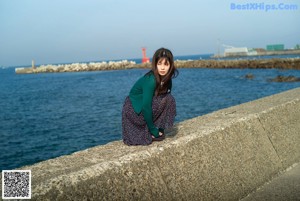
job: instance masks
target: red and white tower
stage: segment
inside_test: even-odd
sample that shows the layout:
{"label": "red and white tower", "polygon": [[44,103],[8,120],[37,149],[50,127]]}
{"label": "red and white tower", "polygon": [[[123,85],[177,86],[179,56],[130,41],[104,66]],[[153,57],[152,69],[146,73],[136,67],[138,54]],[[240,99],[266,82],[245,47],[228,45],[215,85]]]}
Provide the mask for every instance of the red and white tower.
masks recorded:
{"label": "red and white tower", "polygon": [[142,49],[143,58],[142,59],[142,63],[146,63],[150,62],[150,60],[146,55],[146,49],[144,46]]}

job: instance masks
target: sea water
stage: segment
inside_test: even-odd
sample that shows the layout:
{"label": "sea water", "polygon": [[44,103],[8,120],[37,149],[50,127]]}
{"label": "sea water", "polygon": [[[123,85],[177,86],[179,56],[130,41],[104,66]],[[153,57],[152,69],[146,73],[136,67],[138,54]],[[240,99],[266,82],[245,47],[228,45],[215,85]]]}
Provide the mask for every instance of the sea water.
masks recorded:
{"label": "sea water", "polygon": [[[91,147],[105,144],[112,141],[121,140],[121,113],[124,100],[135,81],[145,74],[149,70],[140,69],[88,72],[36,74],[15,74],[13,67],[0,70],[0,170],[16,168],[63,155],[68,154]],[[268,79],[281,75],[292,75],[300,77],[300,70],[259,69],[194,69],[179,69],[179,76],[173,80],[173,88],[172,93],[176,100],[177,106],[176,122],[202,115],[224,108],[239,104],[298,87],[300,87],[300,82],[286,83],[269,82]],[[254,79],[245,79],[246,74],[253,74]]]}

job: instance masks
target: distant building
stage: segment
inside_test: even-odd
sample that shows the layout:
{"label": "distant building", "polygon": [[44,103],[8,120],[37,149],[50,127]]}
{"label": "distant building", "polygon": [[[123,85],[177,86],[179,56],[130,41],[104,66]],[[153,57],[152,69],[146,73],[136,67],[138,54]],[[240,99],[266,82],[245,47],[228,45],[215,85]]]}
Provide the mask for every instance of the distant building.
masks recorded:
{"label": "distant building", "polygon": [[250,56],[257,55],[257,51],[256,50],[251,48],[249,49],[246,47],[229,47],[224,50],[224,55],[225,57],[236,56]]}
{"label": "distant building", "polygon": [[230,48],[226,48],[224,51],[224,56],[247,56],[248,52],[248,49],[245,47],[232,47]]}
{"label": "distant building", "polygon": [[284,49],[284,44],[273,44],[271,45],[267,45],[266,47],[267,51],[283,51]]}
{"label": "distant building", "polygon": [[255,48],[248,48],[248,52],[247,56],[256,56],[257,54],[257,52]]}

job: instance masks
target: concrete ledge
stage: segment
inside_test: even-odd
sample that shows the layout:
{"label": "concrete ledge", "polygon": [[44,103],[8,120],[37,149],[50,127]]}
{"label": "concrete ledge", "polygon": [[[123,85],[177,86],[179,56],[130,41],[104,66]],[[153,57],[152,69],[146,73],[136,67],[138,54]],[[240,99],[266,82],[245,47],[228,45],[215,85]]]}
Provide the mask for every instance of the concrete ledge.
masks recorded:
{"label": "concrete ledge", "polygon": [[128,147],[120,141],[110,143],[106,145],[95,147],[69,155],[46,161],[30,166],[19,168],[32,170],[32,200],[39,200],[239,200],[291,165],[300,161],[300,88],[289,91],[211,113],[207,115],[191,119],[177,124],[173,131],[169,131],[167,139],[162,142],[156,142],[149,146]]}

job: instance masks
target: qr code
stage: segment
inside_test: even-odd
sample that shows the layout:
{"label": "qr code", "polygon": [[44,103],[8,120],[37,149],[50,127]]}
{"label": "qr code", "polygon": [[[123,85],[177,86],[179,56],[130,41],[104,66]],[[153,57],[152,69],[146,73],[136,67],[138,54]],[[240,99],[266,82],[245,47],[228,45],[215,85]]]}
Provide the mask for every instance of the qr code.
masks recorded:
{"label": "qr code", "polygon": [[2,173],[2,199],[31,199],[31,171],[29,170],[3,170]]}

